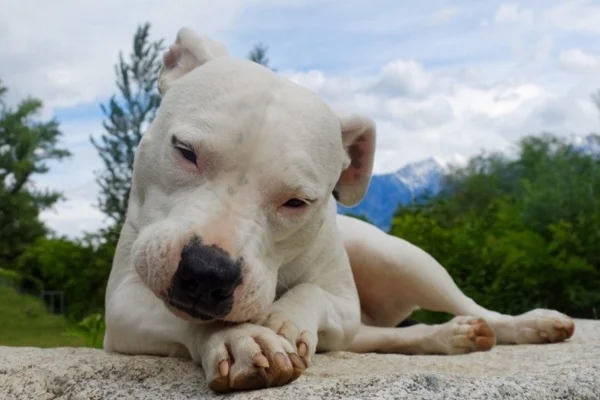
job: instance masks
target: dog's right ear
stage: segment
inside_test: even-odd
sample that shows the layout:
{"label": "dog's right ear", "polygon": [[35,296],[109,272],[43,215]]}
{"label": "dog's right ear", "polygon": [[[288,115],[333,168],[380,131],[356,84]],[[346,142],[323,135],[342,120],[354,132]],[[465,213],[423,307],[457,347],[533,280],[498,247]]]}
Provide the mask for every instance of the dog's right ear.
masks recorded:
{"label": "dog's right ear", "polygon": [[354,114],[354,115],[340,117],[341,133],[345,156],[345,161],[343,166],[343,170],[335,187],[334,192],[334,196],[338,202],[344,206],[349,207],[357,205],[365,195],[370,184],[374,161],[376,138],[376,126],[374,120],[366,116]]}
{"label": "dog's right ear", "polygon": [[184,27],[178,31],[175,41],[163,55],[162,66],[159,73],[158,84],[158,90],[161,95],[165,94],[174,81],[199,66],[213,59],[230,56],[225,46],[208,37],[199,35],[190,28]]}

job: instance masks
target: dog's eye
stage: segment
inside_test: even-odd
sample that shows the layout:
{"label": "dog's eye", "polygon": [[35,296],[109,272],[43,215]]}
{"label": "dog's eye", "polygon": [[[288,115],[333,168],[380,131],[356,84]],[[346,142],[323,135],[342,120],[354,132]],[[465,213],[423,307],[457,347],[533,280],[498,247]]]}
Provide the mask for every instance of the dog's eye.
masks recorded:
{"label": "dog's eye", "polygon": [[294,208],[300,208],[306,206],[307,204],[306,202],[300,199],[294,198],[289,200],[284,204],[285,207]]}
{"label": "dog's eye", "polygon": [[185,148],[181,147],[177,147],[178,150],[184,158],[185,158],[189,161],[195,164],[197,163],[197,159],[195,154],[192,150]]}

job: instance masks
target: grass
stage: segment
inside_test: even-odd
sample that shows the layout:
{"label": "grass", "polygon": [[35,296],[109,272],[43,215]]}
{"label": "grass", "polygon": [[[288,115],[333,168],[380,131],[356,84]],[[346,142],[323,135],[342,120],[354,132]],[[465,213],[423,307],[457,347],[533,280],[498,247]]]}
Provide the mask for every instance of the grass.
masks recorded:
{"label": "grass", "polygon": [[83,338],[70,335],[69,331],[75,327],[62,316],[54,315],[48,312],[43,304],[38,298],[20,294],[11,287],[0,285],[0,346],[29,346],[46,348],[51,347],[82,347],[87,344]]}

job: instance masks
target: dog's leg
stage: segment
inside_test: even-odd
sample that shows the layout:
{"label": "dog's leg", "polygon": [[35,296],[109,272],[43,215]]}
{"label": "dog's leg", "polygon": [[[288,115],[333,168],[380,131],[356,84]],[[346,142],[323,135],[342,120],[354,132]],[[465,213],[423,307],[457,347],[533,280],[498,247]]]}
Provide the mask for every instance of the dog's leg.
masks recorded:
{"label": "dog's leg", "polygon": [[564,340],[572,336],[574,329],[574,322],[567,316],[552,310],[534,310],[518,316],[510,316],[489,310],[479,305],[460,290],[448,273],[434,258],[421,249],[401,239],[387,234],[377,228],[362,221],[345,217],[339,219],[358,289],[365,322],[371,325],[394,326],[401,322],[414,308],[421,308],[448,313],[459,316],[469,316],[483,318],[490,326],[496,334],[498,343],[506,344],[556,342]]}
{"label": "dog's leg", "polygon": [[[312,268],[305,275],[302,283],[292,283],[284,292],[256,322],[270,328],[290,341],[297,349],[298,354],[303,358],[306,364],[310,365],[312,355],[317,351],[328,351],[343,350],[349,346],[360,325],[360,310],[358,296],[346,253],[341,242],[331,247],[325,245],[320,252],[311,253],[297,261],[301,265],[307,265]],[[297,265],[289,265],[292,271],[296,269]]]}
{"label": "dog's leg", "polygon": [[348,351],[360,353],[372,352],[410,354],[462,354],[477,351],[487,351],[495,345],[495,336],[493,332],[483,319],[460,316],[447,323],[439,325],[427,325],[421,324],[403,328],[392,328],[361,325],[352,344],[348,347]]}
{"label": "dog's leg", "polygon": [[311,364],[311,357],[318,350],[333,351],[346,349],[351,343],[360,323],[360,312],[358,306],[358,299],[353,300],[349,297],[335,294],[313,283],[303,283],[292,288],[273,304],[260,323],[270,328],[296,346],[298,354],[302,357],[307,366]]}

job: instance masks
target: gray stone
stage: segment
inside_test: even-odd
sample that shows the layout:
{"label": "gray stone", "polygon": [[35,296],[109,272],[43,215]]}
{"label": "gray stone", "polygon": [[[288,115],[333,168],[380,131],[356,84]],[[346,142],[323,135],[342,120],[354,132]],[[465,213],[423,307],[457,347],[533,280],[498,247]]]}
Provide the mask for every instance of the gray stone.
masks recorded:
{"label": "gray stone", "polygon": [[335,353],[317,355],[312,366],[295,382],[285,387],[225,395],[216,395],[207,389],[201,369],[186,360],[158,357],[109,355],[100,350],[64,348],[47,349],[0,347],[0,400],[23,399],[41,400],[52,399],[191,399],[218,398],[247,399],[513,399],[600,399],[600,321],[576,320],[576,333],[568,342],[545,345],[497,346],[488,352],[456,356],[417,356]]}

